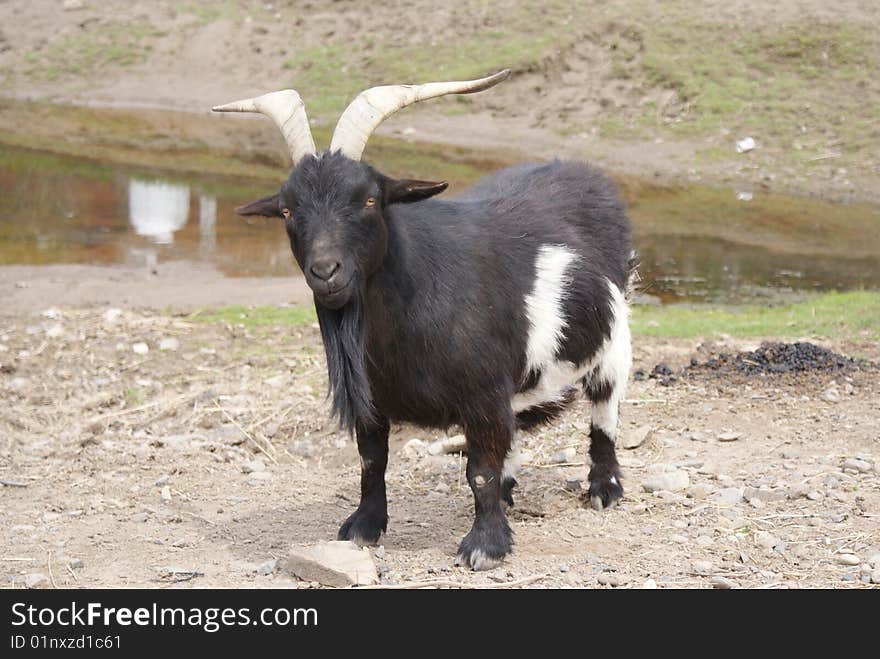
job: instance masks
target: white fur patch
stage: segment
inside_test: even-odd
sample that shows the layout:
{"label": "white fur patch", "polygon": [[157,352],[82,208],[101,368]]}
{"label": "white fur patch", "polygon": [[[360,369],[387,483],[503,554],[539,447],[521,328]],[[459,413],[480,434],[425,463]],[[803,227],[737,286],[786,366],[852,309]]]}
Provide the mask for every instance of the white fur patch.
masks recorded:
{"label": "white fur patch", "polygon": [[576,254],[564,246],[556,245],[541,245],[536,261],[536,276],[532,292],[525,296],[526,311],[530,326],[526,355],[528,371],[533,371],[544,367],[552,363],[563,337],[563,331],[567,324],[561,305],[571,278],[567,273],[568,266],[576,259]]}
{"label": "white fur patch", "polygon": [[597,378],[599,382],[607,382],[611,384],[611,395],[609,400],[592,405],[591,421],[613,440],[616,435],[619,405],[620,401],[623,397],[632,361],[631,346],[631,336],[629,326],[629,308],[624,293],[608,279],[608,284],[611,295],[611,307],[613,315],[611,323],[610,335],[601,349],[598,364]]}
{"label": "white fur patch", "polygon": [[509,478],[515,478],[524,461],[524,457],[519,448],[518,441],[514,439],[508,452],[503,467],[502,476],[502,480]]}

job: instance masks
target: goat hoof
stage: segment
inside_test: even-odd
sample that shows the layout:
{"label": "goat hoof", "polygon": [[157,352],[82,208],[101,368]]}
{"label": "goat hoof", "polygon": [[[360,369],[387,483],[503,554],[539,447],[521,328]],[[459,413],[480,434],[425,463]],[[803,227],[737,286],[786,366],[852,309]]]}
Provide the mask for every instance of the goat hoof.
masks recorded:
{"label": "goat hoof", "polygon": [[493,524],[487,523],[476,524],[460,543],[455,563],[456,566],[469,567],[475,571],[479,571],[492,569],[500,565],[506,555],[510,553],[512,544],[512,532],[503,516],[500,521]]}
{"label": "goat hoof", "polygon": [[513,489],[518,483],[514,477],[507,477],[503,479],[501,489],[501,500],[506,503],[508,507],[513,508],[514,506],[514,500],[512,495]]}
{"label": "goat hoof", "polygon": [[589,478],[590,482],[587,497],[591,506],[594,510],[601,511],[615,507],[617,503],[623,496],[623,489],[620,483],[620,478],[619,474],[613,472],[616,470],[607,470],[602,474],[597,474],[591,473]]}
{"label": "goat hoof", "polygon": [[337,540],[348,540],[354,542],[360,546],[374,546],[378,544],[381,537],[387,528],[387,515],[363,511],[359,508],[342,524],[337,535]]}

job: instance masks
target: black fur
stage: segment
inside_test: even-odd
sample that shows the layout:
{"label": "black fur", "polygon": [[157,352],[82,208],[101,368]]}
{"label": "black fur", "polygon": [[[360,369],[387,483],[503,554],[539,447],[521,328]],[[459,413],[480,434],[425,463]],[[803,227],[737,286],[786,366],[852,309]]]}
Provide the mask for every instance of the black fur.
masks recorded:
{"label": "black fur", "polygon": [[[327,358],[333,413],[347,429],[372,436],[390,420],[438,428],[463,426],[468,444],[468,480],[474,493],[476,517],[473,528],[459,546],[465,562],[475,567],[478,556],[499,559],[511,549],[511,533],[501,507],[501,499],[512,501],[511,486],[501,482],[502,467],[515,430],[548,421],[561,411],[562,404],[540,405],[513,415],[511,397],[539,385],[541,373],[530,373],[525,361],[529,327],[523,300],[534,286],[536,257],[543,245],[563,245],[578,255],[565,274],[571,279],[562,305],[568,324],[557,357],[580,365],[595,355],[609,335],[613,318],[608,280],[624,291],[630,274],[631,242],[629,224],[613,183],[587,165],[571,162],[530,163],[497,172],[454,199],[428,199],[446,186],[441,183],[393,180],[338,153],[324,153],[300,161],[278,194],[242,208],[240,212],[290,216],[285,222],[293,253],[313,291]],[[354,537],[354,527],[367,529],[370,541],[387,518],[378,496],[362,496],[362,505],[340,530],[340,537]],[[600,494],[607,493],[607,479],[597,463],[613,476],[616,463],[593,459]],[[317,269],[333,275],[323,279],[311,270],[317,259],[340,267]],[[596,434],[592,443],[598,452],[607,448]],[[379,472],[364,472],[361,477],[373,483]]]}

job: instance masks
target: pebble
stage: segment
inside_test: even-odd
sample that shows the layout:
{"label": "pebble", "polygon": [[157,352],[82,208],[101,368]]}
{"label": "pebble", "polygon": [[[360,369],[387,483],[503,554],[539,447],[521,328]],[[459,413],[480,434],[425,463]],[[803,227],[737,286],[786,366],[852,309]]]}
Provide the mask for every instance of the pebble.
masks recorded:
{"label": "pebble", "polygon": [[705,535],[697,536],[696,543],[698,545],[704,547],[714,544],[714,540],[710,537]]}
{"label": "pebble", "polygon": [[735,441],[741,438],[741,433],[729,431],[721,433],[717,436],[718,441],[725,442],[730,442]]}
{"label": "pebble", "polygon": [[295,440],[289,445],[287,450],[292,454],[299,457],[308,458],[314,454],[314,447],[311,441],[307,439],[301,439],[299,440]]}
{"label": "pebble", "polygon": [[856,458],[850,458],[844,461],[843,466],[843,470],[852,470],[864,473],[871,471],[872,465],[868,462],[864,460]]}
{"label": "pebble", "polygon": [[686,471],[678,470],[674,470],[648,476],[642,483],[643,489],[647,492],[665,491],[674,492],[684,489],[689,485],[689,477]]}
{"label": "pebble", "polygon": [[652,590],[658,588],[657,582],[653,579],[646,579],[642,585],[642,589],[647,589]]}
{"label": "pebble", "polygon": [[267,575],[271,574],[276,570],[278,562],[277,559],[272,559],[264,562],[259,565],[255,570],[257,574],[263,575]]}
{"label": "pebble", "polygon": [[418,438],[412,438],[405,443],[401,450],[405,453],[420,456],[425,454],[428,449],[427,444],[422,440]]}
{"label": "pebble", "polygon": [[84,560],[77,558],[70,558],[67,563],[71,569],[82,569],[84,566]]}
{"label": "pebble", "polygon": [[147,521],[149,516],[147,512],[140,512],[132,515],[130,518],[131,521],[137,523],[142,523]]}
{"label": "pebble", "polygon": [[653,428],[650,426],[641,426],[633,430],[622,434],[621,441],[623,448],[630,449],[634,449],[642,445],[652,437],[654,432]]}
{"label": "pebble", "polygon": [[706,576],[712,572],[713,566],[711,562],[707,561],[700,560],[696,560],[691,563],[691,573],[700,576]]}
{"label": "pebble", "polygon": [[156,486],[160,486],[160,487],[166,484],[167,484],[171,477],[167,474],[163,474],[159,478],[158,477],[154,483]]}
{"label": "pebble", "polygon": [[582,484],[585,478],[578,476],[574,476],[566,478],[564,487],[567,491],[574,492],[580,492],[582,489]]}
{"label": "pebble", "polygon": [[569,447],[554,454],[550,457],[548,462],[551,464],[562,464],[574,462],[577,457],[577,449],[574,447]]}
{"label": "pebble", "polygon": [[170,487],[167,485],[162,486],[160,495],[162,500],[167,501],[171,501],[172,497]]}
{"label": "pebble", "polygon": [[848,553],[842,553],[837,558],[837,562],[842,565],[849,566],[855,566],[860,565],[860,559],[856,555]]}
{"label": "pebble", "polygon": [[466,450],[466,440],[464,435],[457,435],[452,437],[433,442],[428,445],[427,451],[430,455],[437,456],[444,454],[463,452]]}
{"label": "pebble", "polygon": [[146,355],[149,351],[149,347],[146,343],[142,342],[138,342],[132,345],[132,350],[135,354],[142,355]]}
{"label": "pebble", "polygon": [[621,579],[617,575],[608,573],[601,573],[597,578],[597,582],[601,585],[607,585],[613,587],[617,587],[621,585]]}
{"label": "pebble", "polygon": [[180,344],[178,339],[174,337],[166,337],[160,340],[158,347],[160,351],[175,351],[179,349]]}
{"label": "pebble", "polygon": [[780,539],[766,531],[757,531],[754,536],[755,544],[766,549],[771,549],[775,546],[780,543]]}
{"label": "pebble", "polygon": [[776,488],[778,489],[760,488],[746,487],[743,491],[743,497],[750,502],[754,500],[759,500],[765,503],[783,501],[788,498],[788,493],[784,489]]}
{"label": "pebble", "polygon": [[257,485],[264,482],[271,480],[272,476],[270,472],[266,471],[260,472],[254,472],[250,474],[248,479],[248,483],[252,485]]}
{"label": "pebble", "polygon": [[354,585],[373,585],[379,582],[377,570],[369,550],[360,548],[352,541],[330,541],[303,547],[293,547],[290,551],[285,569],[301,580],[317,582],[326,586],[343,587]]}
{"label": "pebble", "polygon": [[242,464],[242,471],[245,473],[253,473],[264,472],[266,468],[265,464],[262,459],[258,458],[252,459],[254,460],[247,461]]}
{"label": "pebble", "polygon": [[876,569],[872,572],[871,577],[871,583],[874,584],[880,584],[880,569]]}
{"label": "pebble", "polygon": [[29,573],[31,574],[13,576],[12,581],[13,584],[20,584],[30,589],[41,588],[46,588],[51,585],[47,576],[41,573]]}
{"label": "pebble", "polygon": [[719,490],[712,495],[712,501],[726,505],[734,505],[739,503],[743,500],[744,488],[728,487]]}
{"label": "pebble", "polygon": [[823,499],[824,495],[820,492],[815,490],[807,493],[806,498],[812,501],[817,501]]}
{"label": "pebble", "polygon": [[710,581],[714,589],[733,589],[737,587],[737,584],[733,581],[725,577],[721,576],[714,576]]}
{"label": "pebble", "polygon": [[827,402],[836,403],[840,401],[840,395],[839,391],[836,387],[832,386],[824,390],[820,396],[822,400]]}

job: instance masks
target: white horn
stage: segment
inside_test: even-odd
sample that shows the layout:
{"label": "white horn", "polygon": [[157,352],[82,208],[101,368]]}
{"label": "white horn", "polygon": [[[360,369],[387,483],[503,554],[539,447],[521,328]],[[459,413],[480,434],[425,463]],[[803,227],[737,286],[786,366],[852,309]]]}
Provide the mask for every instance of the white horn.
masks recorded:
{"label": "white horn", "polygon": [[418,85],[394,85],[373,87],[360,93],[346,109],[338,121],[331,140],[330,151],[340,150],[343,154],[354,160],[360,159],[371,134],[382,121],[397,111],[413,103],[449,94],[461,94],[479,92],[491,87],[507,78],[511,70],[506,69],[489,77],[469,81],[435,82]]}
{"label": "white horn", "polygon": [[213,107],[213,112],[259,112],[271,118],[281,131],[289,148],[291,157],[295,166],[304,156],[316,154],[316,147],[311,132],[303,101],[296,91],[290,89],[265,94],[257,97]]}

